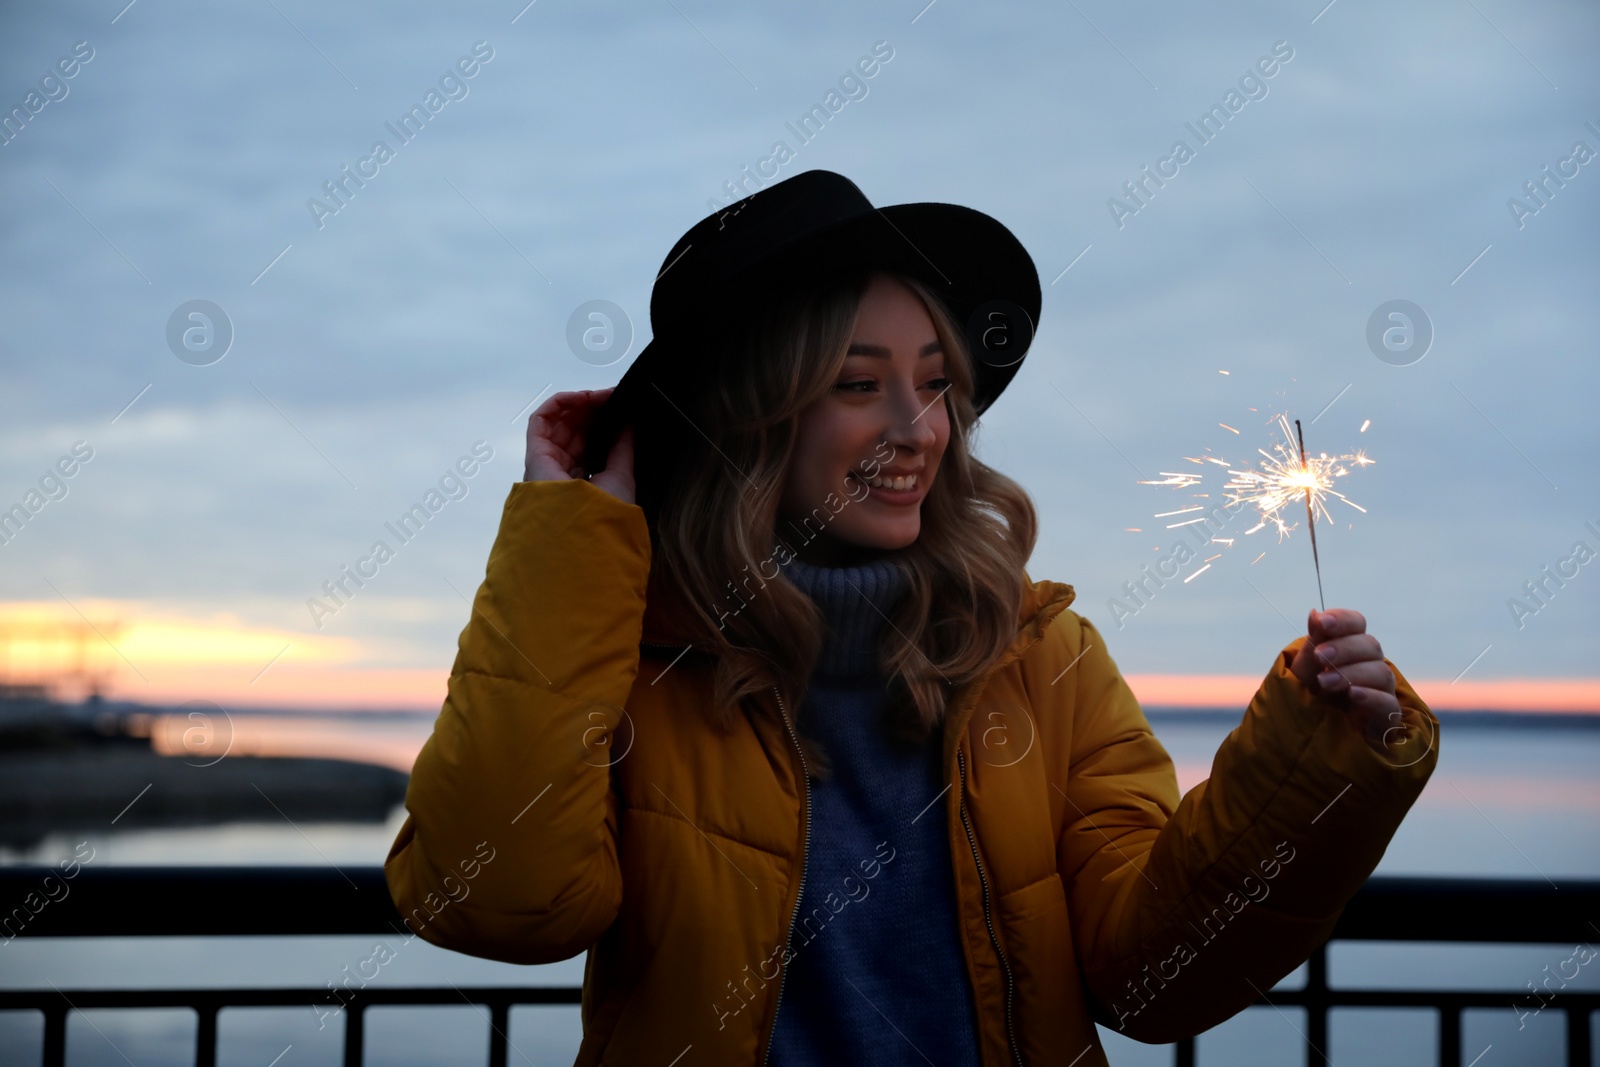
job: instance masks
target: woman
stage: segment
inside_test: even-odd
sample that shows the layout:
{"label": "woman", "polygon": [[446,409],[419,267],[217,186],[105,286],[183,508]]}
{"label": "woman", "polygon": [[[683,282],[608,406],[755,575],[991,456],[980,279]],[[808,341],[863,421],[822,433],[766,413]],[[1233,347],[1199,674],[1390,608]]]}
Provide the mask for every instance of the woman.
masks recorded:
{"label": "woman", "polygon": [[[995,220],[945,204],[872,208],[839,176],[807,171],[697,225],[673,252],[700,245],[664,306],[734,307],[733,321],[695,335],[656,305],[677,262],[670,254],[651,304],[657,337],[616,389],[556,394],[529,418],[526,478],[512,487],[434,734],[416,760],[405,823],[385,865],[396,904],[416,933],[444,947],[501,960],[542,964],[587,951],[580,1064],[1105,1064],[1094,1022],[1150,1043],[1201,1032],[1247,1007],[1320,944],[1373,866],[1437,762],[1437,720],[1384,656],[1356,611],[1312,612],[1307,634],[1282,649],[1205,781],[1180,799],[1172,764],[1069,586],[1026,575],[1037,523],[1026,492],[970,452],[975,418],[1017,371],[1038,305],[1032,263]],[[1024,328],[996,346],[980,278],[1024,278],[991,291]]]}

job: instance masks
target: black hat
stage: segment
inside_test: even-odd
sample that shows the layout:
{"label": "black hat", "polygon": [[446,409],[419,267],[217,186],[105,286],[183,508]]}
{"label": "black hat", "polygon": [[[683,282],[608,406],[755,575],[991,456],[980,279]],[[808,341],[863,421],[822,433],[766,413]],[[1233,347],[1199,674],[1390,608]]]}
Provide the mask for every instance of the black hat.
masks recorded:
{"label": "black hat", "polygon": [[636,477],[640,502],[654,518],[662,476],[671,469],[673,443],[701,432],[687,420],[688,399],[704,368],[705,328],[727,300],[754,296],[788,279],[813,276],[835,265],[850,270],[865,266],[898,270],[925,283],[942,298],[964,330],[973,359],[976,412],[981,414],[1011,381],[1031,344],[1042,304],[1036,265],[1016,237],[999,221],[974,209],[946,203],[908,203],[876,208],[850,179],[826,170],[810,170],[774,184],[703,219],[682,236],[667,255],[653,287],[650,308],[653,337],[629,367],[590,425],[583,460],[587,472],[601,471],[617,434],[629,423],[635,424]]}

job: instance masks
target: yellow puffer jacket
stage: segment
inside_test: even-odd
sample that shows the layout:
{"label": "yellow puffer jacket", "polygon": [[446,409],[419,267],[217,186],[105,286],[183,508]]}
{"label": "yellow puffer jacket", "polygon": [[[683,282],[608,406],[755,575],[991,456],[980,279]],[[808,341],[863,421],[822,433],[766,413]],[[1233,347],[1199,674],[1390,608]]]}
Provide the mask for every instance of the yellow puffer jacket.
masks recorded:
{"label": "yellow puffer jacket", "polygon": [[[387,884],[412,929],[434,944],[474,955],[533,965],[587,952],[579,1064],[757,1065],[765,1062],[805,868],[809,790],[788,708],[776,693],[724,734],[708,724],[710,661],[684,649],[679,612],[649,579],[650,549],[644,513],[582,480],[514,484],[450,677],[447,700],[409,781],[407,819],[386,861]],[[1397,670],[1409,756],[1386,761],[1366,744],[1338,705],[1311,695],[1287,669],[1302,637],[1277,656],[1239,725],[1217,750],[1210,779],[1180,797],[1173,766],[1091,622],[1070,611],[1071,586],[1031,581],[1013,645],[981,681],[954,694],[943,742],[950,787],[941,797],[956,877],[961,942],[973,989],[984,1065],[1105,1064],[1094,1021],[1144,1042],[1166,1042],[1210,1028],[1248,1006],[1325,940],[1346,902],[1371,872],[1437,762],[1438,721]]]}

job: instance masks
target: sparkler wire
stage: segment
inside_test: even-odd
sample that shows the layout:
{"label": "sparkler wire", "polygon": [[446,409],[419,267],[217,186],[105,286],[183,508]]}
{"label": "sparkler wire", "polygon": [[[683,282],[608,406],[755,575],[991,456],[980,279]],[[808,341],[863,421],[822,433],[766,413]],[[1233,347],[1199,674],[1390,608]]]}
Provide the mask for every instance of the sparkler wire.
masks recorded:
{"label": "sparkler wire", "polygon": [[[1325,612],[1325,601],[1320,573],[1320,563],[1317,546],[1311,488],[1309,483],[1306,488],[1306,505],[1308,517],[1308,524],[1319,593],[1319,604]],[[1309,471],[1300,420],[1296,418],[1295,425],[1303,471]]]}

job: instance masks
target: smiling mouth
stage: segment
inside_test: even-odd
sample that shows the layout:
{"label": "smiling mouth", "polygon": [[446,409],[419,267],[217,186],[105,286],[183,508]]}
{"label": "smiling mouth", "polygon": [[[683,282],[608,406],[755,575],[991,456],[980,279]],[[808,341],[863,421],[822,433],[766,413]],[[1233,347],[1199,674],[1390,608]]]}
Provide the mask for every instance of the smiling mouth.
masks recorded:
{"label": "smiling mouth", "polygon": [[869,478],[860,471],[851,470],[846,477],[853,477],[872,491],[868,496],[876,496],[890,500],[908,500],[918,495],[925,484],[923,474],[915,474],[891,478],[880,476]]}

